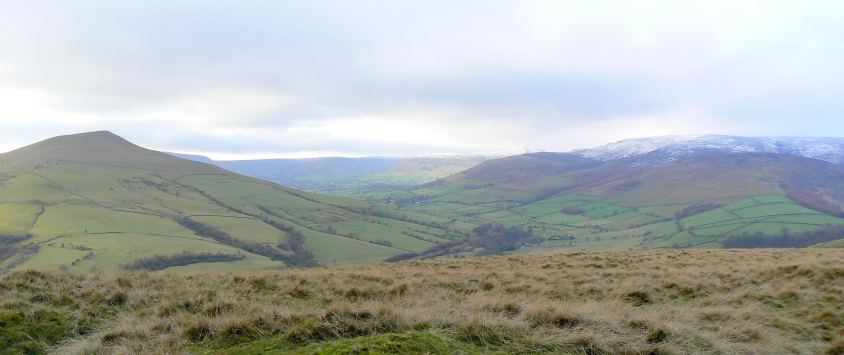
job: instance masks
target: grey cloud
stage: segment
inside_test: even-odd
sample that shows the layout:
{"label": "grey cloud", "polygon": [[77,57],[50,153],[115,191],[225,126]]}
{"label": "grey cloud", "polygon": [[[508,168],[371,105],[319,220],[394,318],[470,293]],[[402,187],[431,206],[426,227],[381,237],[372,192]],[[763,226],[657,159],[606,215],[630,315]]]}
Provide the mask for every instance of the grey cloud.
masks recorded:
{"label": "grey cloud", "polygon": [[418,88],[411,87],[407,88],[411,96],[423,98],[435,102],[446,102],[457,104],[494,107],[499,105],[518,106],[522,111],[545,110],[547,114],[578,119],[586,118],[599,120],[615,116],[634,115],[666,109],[667,99],[655,96],[649,83],[635,82],[621,78],[611,78],[583,75],[563,75],[536,73],[492,73],[486,76],[452,78],[449,82],[441,82],[434,85],[422,85]]}
{"label": "grey cloud", "polygon": [[[413,153],[467,149],[461,142],[399,145],[354,138],[302,137],[283,133],[305,124],[331,124],[334,120],[376,117],[409,122],[430,121],[442,128],[455,120],[480,125],[518,122],[507,134],[487,129],[492,141],[553,151],[565,137],[536,137],[537,133],[565,132],[565,128],[639,117],[651,120],[691,107],[717,121],[731,122],[731,129],[712,124],[709,133],[782,135],[797,132],[807,135],[844,134],[839,122],[844,109],[838,102],[844,90],[842,7],[826,2],[805,3],[663,2],[418,2],[367,1],[345,2],[163,2],[70,2],[36,1],[0,3],[0,86],[0,90],[26,89],[46,93],[37,106],[50,108],[57,116],[44,118],[58,135],[91,128],[128,132],[136,141],[154,142],[167,149],[280,152],[303,150],[334,150],[360,154],[379,154],[379,150]],[[192,109],[186,100],[215,100],[213,90],[278,98],[280,104],[270,110],[234,110],[225,117],[185,123],[167,119],[175,111]],[[214,132],[226,129],[274,131],[274,139],[222,136]],[[9,132],[30,126],[0,122],[0,130]],[[600,133],[578,141],[606,144]],[[91,118],[93,122],[73,122],[79,114]],[[16,114],[9,108],[0,108],[0,117]],[[547,147],[532,147],[536,141],[549,143]],[[173,139],[174,129],[184,136]]]}

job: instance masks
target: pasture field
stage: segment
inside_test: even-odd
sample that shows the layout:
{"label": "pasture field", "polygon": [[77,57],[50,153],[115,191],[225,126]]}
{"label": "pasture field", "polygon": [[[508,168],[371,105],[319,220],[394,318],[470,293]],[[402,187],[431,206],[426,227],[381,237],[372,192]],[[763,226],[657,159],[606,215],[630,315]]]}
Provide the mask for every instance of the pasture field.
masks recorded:
{"label": "pasture field", "polygon": [[401,250],[364,241],[308,230],[303,231],[306,237],[305,247],[309,250],[311,250],[320,264],[333,266],[337,265],[356,264],[365,264],[376,263],[385,259],[406,252]]}
{"label": "pasture field", "polygon": [[33,173],[22,173],[15,174],[9,179],[3,182],[2,187],[3,192],[0,196],[0,202],[7,203],[12,203],[41,201],[47,203],[56,203],[68,201],[82,202],[84,199],[64,189],[55,183]]}
{"label": "pasture field", "polygon": [[[184,251],[232,254],[241,253],[246,258],[226,265],[210,262],[179,266],[178,270],[224,270],[284,267],[294,253],[304,258],[291,262],[296,265],[317,262],[327,265],[372,263],[410,251],[421,251],[440,243],[459,239],[476,225],[452,218],[439,217],[367,202],[306,192],[235,174],[213,167],[147,151],[125,144],[116,148],[111,147],[90,156],[68,154],[69,161],[51,160],[32,154],[29,172],[4,163],[0,178],[0,275],[16,268],[48,267],[65,268],[71,271],[114,269],[135,259],[163,255],[177,255]],[[110,157],[110,151],[128,149],[137,160]],[[89,158],[95,160],[107,156],[107,164],[85,162]],[[293,233],[305,237],[291,246]],[[386,246],[369,243],[381,240]]]}
{"label": "pasture field", "polygon": [[841,354],[844,349],[844,307],[839,300],[844,288],[844,248],[822,249],[676,250],[626,251],[499,256],[454,260],[416,261],[361,266],[271,271],[135,272],[74,273],[48,269],[16,271],[0,279],[0,353],[112,354],[117,353],[173,354],[586,354],[687,354],[710,353],[749,354]]}
{"label": "pasture field", "polygon": [[[663,205],[652,204],[644,206],[622,205],[599,196],[591,196],[580,194],[568,194],[541,200],[527,204],[510,203],[489,212],[490,204],[484,204],[486,211],[478,213],[465,212],[458,214],[461,218],[478,225],[491,221],[510,227],[530,228],[535,236],[548,239],[556,235],[569,235],[576,238],[569,248],[586,251],[667,248],[718,248],[729,235],[763,233],[767,235],[780,235],[785,228],[791,233],[801,233],[815,230],[830,224],[844,224],[844,219],[819,212],[800,205],[781,195],[762,195],[739,199],[722,199],[723,206],[679,218],[674,214],[697,203],[675,203]],[[451,211],[473,211],[467,207],[476,206],[462,201],[414,205],[409,207],[430,214],[445,217],[456,216]],[[581,208],[583,213],[575,214],[562,213],[563,208]],[[530,251],[512,251],[518,253],[532,252],[546,245],[533,245]],[[546,242],[552,252],[559,244]],[[439,199],[452,199],[453,194]]]}
{"label": "pasture field", "polygon": [[[170,255],[183,250],[188,250],[199,253],[203,252],[231,254],[237,254],[242,251],[233,247],[217,243],[209,239],[195,236],[187,237],[164,235],[132,234],[128,233],[108,233],[102,234],[77,235],[58,239],[42,246],[38,253],[19,267],[22,269],[53,267],[60,265],[68,266],[70,271],[106,270],[115,270],[122,264],[130,264],[134,259],[149,257],[156,255]],[[266,257],[250,253],[242,252],[246,257],[245,261],[262,260],[265,268],[276,268],[285,267],[281,261],[272,261]],[[203,263],[184,266],[182,269],[190,269],[195,266],[199,270],[203,270]],[[93,256],[88,259],[82,259],[83,255],[93,252]],[[69,253],[73,258],[59,256],[63,252]],[[82,260],[76,265],[70,265],[76,258]],[[80,251],[73,247],[82,247],[92,249]],[[236,261],[234,263],[248,264],[250,262]],[[231,265],[233,271],[236,265]]]}
{"label": "pasture field", "polygon": [[333,228],[339,233],[345,235],[354,235],[355,237],[368,242],[373,242],[379,240],[389,242],[392,247],[410,252],[420,252],[431,247],[434,243],[410,237],[395,228],[376,223],[354,220],[352,221],[346,221],[331,223],[328,225]]}
{"label": "pasture field", "polygon": [[251,218],[237,217],[203,216],[195,216],[191,219],[197,221],[233,235],[239,235],[241,240],[250,243],[255,243],[274,244],[288,240],[288,234],[275,228],[263,223],[244,223],[244,219],[251,221]]}
{"label": "pasture field", "polygon": [[40,207],[33,204],[25,204],[5,203],[0,205],[0,216],[4,216],[0,221],[0,234],[7,235],[21,235],[26,233],[32,226],[35,222],[40,211]]}
{"label": "pasture field", "polygon": [[[375,223],[388,226],[395,230],[399,230],[417,235],[429,241],[440,242],[449,242],[449,239],[442,238],[439,234],[442,231],[430,227],[408,222],[378,217],[370,217],[359,220],[361,221]],[[445,223],[451,225],[458,224],[458,221]]]}
{"label": "pasture field", "polygon": [[155,234],[174,235],[188,237],[193,236],[192,232],[187,231],[171,219],[153,215],[110,210],[95,206],[85,206],[66,204],[61,204],[53,206],[47,206],[44,213],[29,231],[35,235],[33,242],[43,242],[71,235],[121,232],[137,234]]}

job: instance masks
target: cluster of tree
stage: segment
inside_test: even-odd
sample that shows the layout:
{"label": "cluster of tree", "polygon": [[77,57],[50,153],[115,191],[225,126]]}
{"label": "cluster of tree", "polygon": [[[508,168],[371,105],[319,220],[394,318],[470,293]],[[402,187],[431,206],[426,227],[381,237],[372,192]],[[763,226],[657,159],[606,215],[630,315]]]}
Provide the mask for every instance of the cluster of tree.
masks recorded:
{"label": "cluster of tree", "polygon": [[[287,243],[281,242],[277,243],[278,248],[283,250],[292,252],[292,255],[278,254],[276,259],[284,261],[287,265],[295,267],[315,267],[320,266],[312,252],[306,250],[304,246],[306,239],[305,235],[301,232],[297,230],[292,226],[289,226],[266,217],[262,220],[269,225],[290,235]],[[273,211],[265,207],[259,206],[258,208],[268,215],[279,217]]]}
{"label": "cluster of tree", "polygon": [[10,258],[15,255],[16,255],[20,252],[20,248],[16,246],[12,245],[8,245],[0,244],[0,261],[3,261]]}
{"label": "cluster of tree", "polygon": [[437,244],[417,255],[413,253],[403,254],[386,259],[385,261],[389,262],[405,260],[418,257],[424,259],[432,258],[454,253],[469,251],[478,248],[484,249],[477,255],[501,254],[506,251],[513,250],[526,243],[539,243],[544,241],[544,238],[537,236],[533,236],[530,226],[525,230],[515,227],[505,227],[499,224],[488,223],[473,229],[473,234],[469,237],[461,241],[449,242]]}
{"label": "cluster of tree", "polygon": [[93,252],[90,252],[84,256],[80,259],[77,259],[71,263],[71,266],[75,266],[79,264],[84,260],[88,260],[92,258],[93,258],[94,254]]}
{"label": "cluster of tree", "polygon": [[399,199],[395,199],[391,201],[398,207],[403,207],[407,205],[414,204],[418,202],[424,202],[430,200],[434,196],[423,194],[415,195],[409,198]]}
{"label": "cluster of tree", "polygon": [[28,260],[30,256],[36,253],[40,250],[40,246],[36,244],[31,243],[24,245],[8,245],[6,246],[0,245],[0,261],[11,259],[4,268],[0,268],[0,275],[14,268]]}
{"label": "cluster of tree", "polygon": [[132,271],[139,270],[146,270],[151,271],[162,270],[174,266],[180,266],[206,262],[225,262],[242,260],[246,257],[242,254],[234,254],[212,253],[206,252],[200,253],[196,253],[188,251],[183,251],[182,253],[170,255],[157,255],[147,258],[143,258],[135,259],[131,264],[121,264],[119,269]]}
{"label": "cluster of tree", "polygon": [[420,256],[423,258],[431,258],[447,254],[456,251],[462,243],[454,242],[446,242],[434,246],[422,252]]}
{"label": "cluster of tree", "polygon": [[721,205],[717,205],[711,202],[706,203],[700,203],[693,205],[687,207],[675,213],[675,219],[678,219],[694,215],[711,210],[718,208]]}
{"label": "cluster of tree", "polygon": [[469,242],[472,246],[484,248],[483,255],[492,254],[499,254],[507,251],[516,249],[520,246],[520,242],[528,240],[532,234],[530,230],[526,231],[516,227],[511,227],[507,228],[499,224],[488,223],[481,226],[474,228],[473,231],[476,235],[471,238]]}
{"label": "cluster of tree", "polygon": [[466,190],[471,190],[483,188],[493,186],[494,184],[493,182],[489,182],[487,183],[476,183],[466,184],[461,187]]}
{"label": "cluster of tree", "polygon": [[653,218],[654,219],[649,221],[638,223],[632,223],[628,225],[627,229],[632,229],[640,227],[647,225],[654,224],[658,223],[672,220],[672,218],[668,217],[662,217],[656,214],[650,213],[643,213],[646,215]]}
{"label": "cluster of tree", "polygon": [[168,185],[164,182],[160,182],[160,183],[141,177],[140,176],[140,181],[144,184],[151,187],[155,188],[159,190],[165,189]]}
{"label": "cluster of tree", "polygon": [[791,187],[786,192],[786,197],[799,204],[810,209],[838,217],[844,218],[844,211],[842,211],[842,207],[826,200],[817,192],[803,188],[795,188]]}
{"label": "cluster of tree", "polygon": [[14,244],[30,238],[34,235],[27,233],[27,234],[18,236],[12,235],[8,235],[0,234],[0,261],[6,260],[19,253],[22,249],[14,245]]}
{"label": "cluster of tree", "polygon": [[384,246],[391,247],[392,247],[392,242],[387,240],[379,239],[373,241],[369,241],[370,243]]}
{"label": "cluster of tree", "polygon": [[561,212],[565,214],[572,215],[579,215],[586,212],[586,210],[582,209],[583,208],[568,206],[566,206],[561,208]]}
{"label": "cluster of tree", "polygon": [[639,181],[628,181],[620,184],[614,187],[615,190],[620,191],[627,191],[643,185],[643,183]]}
{"label": "cluster of tree", "polygon": [[746,232],[739,235],[730,236],[723,242],[724,248],[795,248],[804,247],[838,239],[844,239],[844,225],[827,225],[819,229],[803,233],[792,234],[788,229],[783,229],[781,235],[767,235],[761,232],[757,232],[753,235]]}
{"label": "cluster of tree", "polygon": [[[296,230],[292,227],[288,227],[282,224],[279,224],[278,228],[283,231],[287,232],[289,235],[289,239],[286,245],[293,254],[287,255],[281,254],[280,259],[290,266],[297,267],[316,267],[320,266],[312,252],[305,249],[304,245],[306,238],[303,233]],[[279,243],[280,245],[284,243]]]}
{"label": "cluster of tree", "polygon": [[400,261],[409,260],[417,257],[421,255],[420,254],[410,252],[412,253],[406,253],[393,256],[383,260],[383,262],[396,262]]}
{"label": "cluster of tree", "polygon": [[[287,244],[281,243],[277,245],[280,249],[293,252],[293,255],[286,255],[271,247],[260,243],[249,244],[236,239],[225,233],[214,228],[192,220],[186,217],[175,220],[181,225],[200,235],[211,238],[221,243],[241,249],[276,260],[284,261],[286,265],[297,267],[313,267],[320,266],[312,253],[304,249],[305,236],[293,228],[265,217],[261,220],[271,226],[289,234],[290,238]],[[182,186],[198,193],[219,205],[237,213],[259,218],[259,216],[253,215],[233,206],[228,205],[201,190]],[[269,215],[278,217],[273,211],[262,206],[257,206],[260,210]],[[295,196],[314,202],[314,200],[291,192]]]}
{"label": "cluster of tree", "polygon": [[275,249],[266,245],[258,243],[247,243],[241,240],[232,237],[227,233],[197,221],[192,220],[186,216],[175,220],[175,221],[184,227],[189,229],[198,235],[210,238],[222,244],[238,248],[256,254],[268,257],[274,260],[280,260],[284,255],[280,253]]}
{"label": "cluster of tree", "polygon": [[416,239],[436,244],[442,243],[438,240],[433,239],[422,237],[424,236],[417,235],[412,233],[408,231],[402,231],[402,234],[410,237]]}
{"label": "cluster of tree", "polygon": [[5,244],[11,244],[16,243],[30,238],[34,235],[28,233],[24,235],[8,235],[0,234],[0,245]]}
{"label": "cluster of tree", "polygon": [[[74,245],[70,243],[66,245],[65,243],[61,243],[60,246],[62,248],[68,248],[83,251],[89,251],[93,250],[92,248],[84,246],[85,245]],[[49,246],[57,246],[57,244],[55,243],[50,243]]]}
{"label": "cluster of tree", "polygon": [[[462,239],[461,237],[454,234],[461,234],[459,231],[453,230],[442,224],[435,222],[426,222],[410,218],[405,214],[400,215],[392,214],[382,211],[376,210],[373,205],[365,208],[357,207],[353,207],[338,205],[331,205],[331,206],[353,212],[368,216],[378,217],[406,222],[440,230],[444,233],[435,236],[444,239],[453,240]],[[389,224],[373,220],[372,222],[389,226]],[[454,218],[452,222],[457,221]],[[368,221],[365,217],[364,221]]]}

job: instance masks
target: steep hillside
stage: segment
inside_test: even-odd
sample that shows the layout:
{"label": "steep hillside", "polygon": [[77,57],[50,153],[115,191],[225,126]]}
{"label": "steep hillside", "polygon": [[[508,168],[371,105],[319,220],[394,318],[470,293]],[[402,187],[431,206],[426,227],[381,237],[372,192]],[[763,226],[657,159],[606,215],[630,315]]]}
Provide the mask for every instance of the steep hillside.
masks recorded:
{"label": "steep hillside", "polygon": [[228,174],[228,172],[216,167],[175,158],[165,153],[154,151],[140,147],[110,132],[104,131],[86,133],[55,137],[0,155],[0,168],[5,172],[16,170],[30,171],[49,161],[59,161],[75,163],[103,165],[137,169],[168,171],[174,171],[184,174]]}
{"label": "steep hillside", "polygon": [[313,194],[230,172],[215,166],[187,160],[136,146],[109,132],[94,132],[54,138],[0,155],[0,272],[16,268],[61,267],[76,270],[129,268],[250,269],[376,262],[403,253],[419,252],[441,243],[459,239],[451,230],[467,229],[446,219],[353,200]]}

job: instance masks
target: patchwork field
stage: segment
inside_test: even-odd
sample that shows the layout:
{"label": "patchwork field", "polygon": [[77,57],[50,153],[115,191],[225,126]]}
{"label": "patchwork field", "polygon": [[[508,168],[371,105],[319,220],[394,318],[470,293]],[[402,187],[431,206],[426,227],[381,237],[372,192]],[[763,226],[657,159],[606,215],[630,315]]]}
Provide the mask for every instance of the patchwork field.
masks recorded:
{"label": "patchwork field", "polygon": [[[53,138],[0,156],[0,275],[15,269],[54,267],[78,272],[102,269],[112,270],[140,259],[159,256],[170,258],[169,265],[180,270],[224,270],[374,263],[396,255],[424,250],[439,244],[462,238],[474,226],[449,219],[351,199],[310,193],[235,174],[210,165],[181,159],[135,146],[107,131]],[[183,252],[221,254],[236,260],[225,263],[177,260]]]}
{"label": "patchwork field", "polygon": [[[695,204],[675,204],[626,207],[609,201],[604,197],[578,194],[568,194],[527,204],[505,203],[503,207],[497,207],[493,204],[472,205],[463,201],[453,202],[453,194],[443,198],[436,198],[424,204],[414,204],[407,207],[430,214],[455,219],[478,226],[491,221],[510,227],[529,228],[536,237],[545,238],[545,242],[518,249],[513,253],[540,252],[544,249],[557,250],[561,248],[586,251],[669,248],[720,248],[727,237],[744,233],[753,234],[759,232],[768,235],[780,235],[785,228],[789,233],[803,233],[827,226],[844,224],[844,219],[804,207],[781,195],[763,195],[739,199],[710,210],[678,218],[676,213]],[[550,240],[556,236],[566,236],[561,240]]]}
{"label": "patchwork field", "polygon": [[[376,262],[397,254],[422,250],[460,236],[449,232],[448,219],[415,213],[412,223],[406,212],[358,201],[308,193],[222,175],[155,176],[148,172],[86,166],[89,178],[85,184],[74,181],[68,170],[80,169],[79,164],[60,162],[37,170],[39,176],[50,176],[49,184],[62,193],[54,195],[39,194],[47,201],[19,199],[0,193],[7,202],[0,204],[0,234],[31,235],[25,241],[41,247],[35,254],[0,261],[0,268],[13,262],[20,268],[65,266],[71,270],[114,269],[137,258],[163,254],[177,254],[183,251],[232,253],[245,252],[248,259],[223,269],[235,269],[239,266],[268,267],[285,267],[284,263],[233,246],[221,244],[218,240],[197,234],[179,223],[178,218],[186,218],[224,233],[246,244],[260,244],[271,248],[288,242],[290,232],[279,229],[278,225],[288,226],[306,236],[305,248],[313,252],[317,262],[328,265]],[[39,190],[37,186],[47,180],[30,179],[31,174],[11,175],[0,192],[11,188]],[[74,252],[62,257],[52,257],[71,246],[94,253],[88,258],[78,260]],[[209,265],[195,265],[197,270],[208,269]],[[73,186],[72,192],[64,186]]]}
{"label": "patchwork field", "polygon": [[[521,241],[519,250],[510,249],[510,253],[529,253],[568,250],[592,251],[597,250],[678,248],[721,248],[725,241],[744,236],[793,236],[816,232],[829,226],[844,225],[844,169],[836,165],[811,159],[769,154],[715,154],[685,157],[669,163],[641,164],[634,158],[600,162],[569,154],[537,153],[490,160],[470,169],[413,189],[393,190],[386,188],[365,197],[452,220],[463,225],[476,226],[493,223],[529,231],[531,242]],[[473,247],[471,254],[462,247],[454,250],[453,256],[485,254],[484,249]]]}
{"label": "patchwork field", "polygon": [[0,278],[0,353],[112,354],[117,353],[177,354],[335,354],[508,354],[531,353],[564,354],[679,354],[704,353],[757,354],[841,354],[844,350],[844,308],[840,301],[844,286],[844,248],[824,249],[670,250],[607,252],[484,257],[464,260],[417,261],[363,266],[274,271],[177,273],[169,272],[117,272],[71,273],[55,270],[19,271]]}

